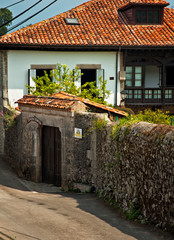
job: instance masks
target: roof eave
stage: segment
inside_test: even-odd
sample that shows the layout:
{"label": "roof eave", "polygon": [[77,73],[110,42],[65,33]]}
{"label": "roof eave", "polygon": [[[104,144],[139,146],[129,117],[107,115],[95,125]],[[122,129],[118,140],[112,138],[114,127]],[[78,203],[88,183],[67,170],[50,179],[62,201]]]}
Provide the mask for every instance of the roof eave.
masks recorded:
{"label": "roof eave", "polygon": [[157,3],[159,4],[155,3],[151,4],[147,3],[149,4],[145,3],[133,3],[129,2],[129,3],[119,8],[118,7],[118,11],[122,11],[132,7],[139,6],[137,7],[142,6],[153,6],[162,7],[166,7],[170,5],[169,3],[163,4],[161,4]]}
{"label": "roof eave", "polygon": [[3,50],[28,50],[47,51],[51,51],[55,50],[60,51],[120,51],[123,49],[138,49],[142,50],[147,49],[153,50],[154,49],[170,49],[174,48],[174,44],[172,45],[158,45],[154,46],[144,45],[29,45],[5,44],[0,44],[0,49]]}

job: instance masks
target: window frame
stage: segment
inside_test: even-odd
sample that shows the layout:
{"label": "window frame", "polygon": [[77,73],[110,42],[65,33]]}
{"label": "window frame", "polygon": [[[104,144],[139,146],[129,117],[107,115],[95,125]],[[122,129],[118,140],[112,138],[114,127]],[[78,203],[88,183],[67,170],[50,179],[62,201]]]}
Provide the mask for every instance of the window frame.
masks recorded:
{"label": "window frame", "polygon": [[[135,89],[142,88],[143,86],[143,66],[139,65],[134,66],[132,65],[126,65],[125,70],[125,72],[127,67],[131,67],[132,69],[132,85],[130,86],[126,85],[127,78],[126,77],[125,85],[126,89],[133,88],[137,88]],[[140,78],[141,84],[140,86],[136,86],[136,81],[138,81],[138,79],[136,79],[136,74],[141,74],[141,80]],[[136,73],[136,67],[139,68],[140,66],[141,70],[141,73]],[[127,76],[127,73],[126,74]]]}
{"label": "window frame", "polygon": [[[33,77],[37,77],[36,72],[38,70],[43,70],[47,71],[48,70],[52,70],[56,69],[57,65],[55,64],[31,64],[30,67],[30,69],[28,69],[28,86],[35,87],[35,84],[33,80],[32,79]],[[30,92],[28,89],[28,94],[30,94]]]}
{"label": "window frame", "polygon": [[[132,24],[141,25],[158,25],[162,24],[163,20],[163,9],[158,7],[138,7],[134,8],[134,23]],[[142,13],[145,13],[145,21],[137,21],[137,14],[140,13],[140,17],[142,20]],[[155,13],[158,13],[158,21],[155,21]],[[149,13],[152,12],[152,21],[149,21],[150,16]]]}

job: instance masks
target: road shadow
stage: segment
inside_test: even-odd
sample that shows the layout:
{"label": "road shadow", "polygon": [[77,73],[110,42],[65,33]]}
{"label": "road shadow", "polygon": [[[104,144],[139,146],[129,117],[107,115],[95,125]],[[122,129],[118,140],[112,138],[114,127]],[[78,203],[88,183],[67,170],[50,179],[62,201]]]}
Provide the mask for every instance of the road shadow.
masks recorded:
{"label": "road shadow", "polygon": [[158,229],[154,226],[150,225],[142,225],[142,224],[131,221],[126,220],[120,210],[116,209],[110,205],[102,199],[98,198],[99,197],[95,194],[86,193],[88,194],[66,193],[68,192],[60,194],[63,196],[72,198],[76,200],[78,204],[78,208],[84,211],[93,215],[101,220],[102,220],[111,226],[119,230],[123,233],[133,237],[137,240],[174,240],[174,235],[161,231],[163,230]]}
{"label": "road shadow", "polygon": [[0,155],[0,185],[1,185],[12,188],[17,189],[23,191],[28,191],[28,188],[27,188],[21,183],[19,177],[18,179],[17,175],[5,160],[4,161]]}
{"label": "road shadow", "polygon": [[143,225],[133,222],[127,220],[123,218],[123,216],[120,211],[112,207],[103,200],[98,198],[96,194],[85,193],[63,192],[58,188],[54,186],[48,184],[40,183],[39,184],[19,179],[12,169],[11,169],[7,163],[0,159],[0,185],[16,189],[23,191],[36,191],[43,194],[54,194],[62,197],[74,199],[78,204],[78,208],[92,215],[105,222],[111,226],[119,230],[123,233],[133,237],[137,240],[174,240],[174,236],[164,232],[150,225]]}
{"label": "road shadow", "polygon": [[25,179],[20,179],[15,172],[5,160],[0,157],[0,185],[11,188],[20,190],[21,191],[35,191],[41,193],[48,193],[52,194],[61,192],[61,188],[59,188],[53,185],[54,184],[39,183],[35,183],[31,181],[23,180]]}

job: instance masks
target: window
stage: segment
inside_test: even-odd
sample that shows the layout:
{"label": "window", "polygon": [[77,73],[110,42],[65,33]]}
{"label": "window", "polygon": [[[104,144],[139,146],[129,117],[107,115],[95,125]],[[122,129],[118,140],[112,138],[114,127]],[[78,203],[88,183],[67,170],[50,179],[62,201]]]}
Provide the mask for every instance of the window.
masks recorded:
{"label": "window", "polygon": [[36,77],[41,77],[45,75],[45,70],[50,77],[50,73],[52,69],[36,69]]}
{"label": "window", "polygon": [[172,90],[165,90],[165,99],[172,99]]}
{"label": "window", "polygon": [[78,67],[82,74],[83,74],[79,80],[78,85],[78,87],[80,87],[87,82],[92,82],[96,81],[96,86],[99,87],[100,87],[99,84],[100,84],[99,81],[100,77],[103,81],[104,79],[104,69],[101,69],[101,64],[77,64],[76,67]]}
{"label": "window", "polygon": [[152,99],[152,90],[145,90],[145,99]]}
{"label": "window", "polygon": [[142,97],[142,91],[140,90],[134,90],[134,98],[137,99],[141,99]]}
{"label": "window", "polygon": [[126,69],[126,86],[129,87],[141,87],[142,85],[142,67],[140,66],[127,66]]}
{"label": "window", "polygon": [[126,67],[126,86],[130,86],[128,87],[132,86],[133,74],[133,68],[131,67]]}
{"label": "window", "polygon": [[83,73],[83,75],[81,77],[81,85],[83,85],[87,82],[92,82],[96,81],[96,69],[81,69],[81,73]]}
{"label": "window", "polygon": [[159,10],[154,10],[154,9],[152,10],[148,9],[144,9],[142,10],[136,10],[136,23],[139,24],[158,24],[160,23]]}
{"label": "window", "polygon": [[154,99],[161,99],[161,90],[154,90]]}
{"label": "window", "polygon": [[133,90],[127,90],[127,99],[132,99],[133,97]]}
{"label": "window", "polygon": [[104,69],[81,69],[81,73],[83,73],[83,75],[81,77],[81,86],[85,84],[87,82],[95,82],[93,81],[97,82],[94,84],[98,87],[100,87],[99,84],[99,79],[102,78],[100,79],[104,80]]}
{"label": "window", "polygon": [[56,65],[49,64],[47,65],[31,65],[31,67],[32,68],[28,69],[28,85],[32,87],[35,87],[35,82],[34,84],[33,78],[36,78],[37,76],[40,77],[44,76],[44,71],[47,71],[48,75],[50,74],[50,71],[56,69]]}
{"label": "window", "polygon": [[80,25],[79,21],[77,20],[79,19],[73,18],[65,18],[65,21],[67,25]]}
{"label": "window", "polygon": [[166,69],[166,86],[170,86],[173,87],[174,85],[174,76],[173,78],[174,70],[174,65],[172,66],[167,66]]}

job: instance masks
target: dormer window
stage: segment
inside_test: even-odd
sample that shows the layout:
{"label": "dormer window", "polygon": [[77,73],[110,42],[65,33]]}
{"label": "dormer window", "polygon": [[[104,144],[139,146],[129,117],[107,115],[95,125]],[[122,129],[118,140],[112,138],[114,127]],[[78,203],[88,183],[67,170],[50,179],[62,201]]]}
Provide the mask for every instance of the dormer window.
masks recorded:
{"label": "dormer window", "polygon": [[153,9],[145,9],[139,10],[138,8],[135,12],[135,22],[138,24],[158,24],[162,21],[160,21],[160,17],[159,10]]}
{"label": "dormer window", "polygon": [[169,3],[163,0],[157,0],[153,2],[148,0],[128,0],[130,1],[123,5],[118,9],[118,12],[124,17],[128,24],[136,25],[147,25],[154,24],[152,25],[162,24],[163,22],[164,7],[168,6],[170,4]]}

